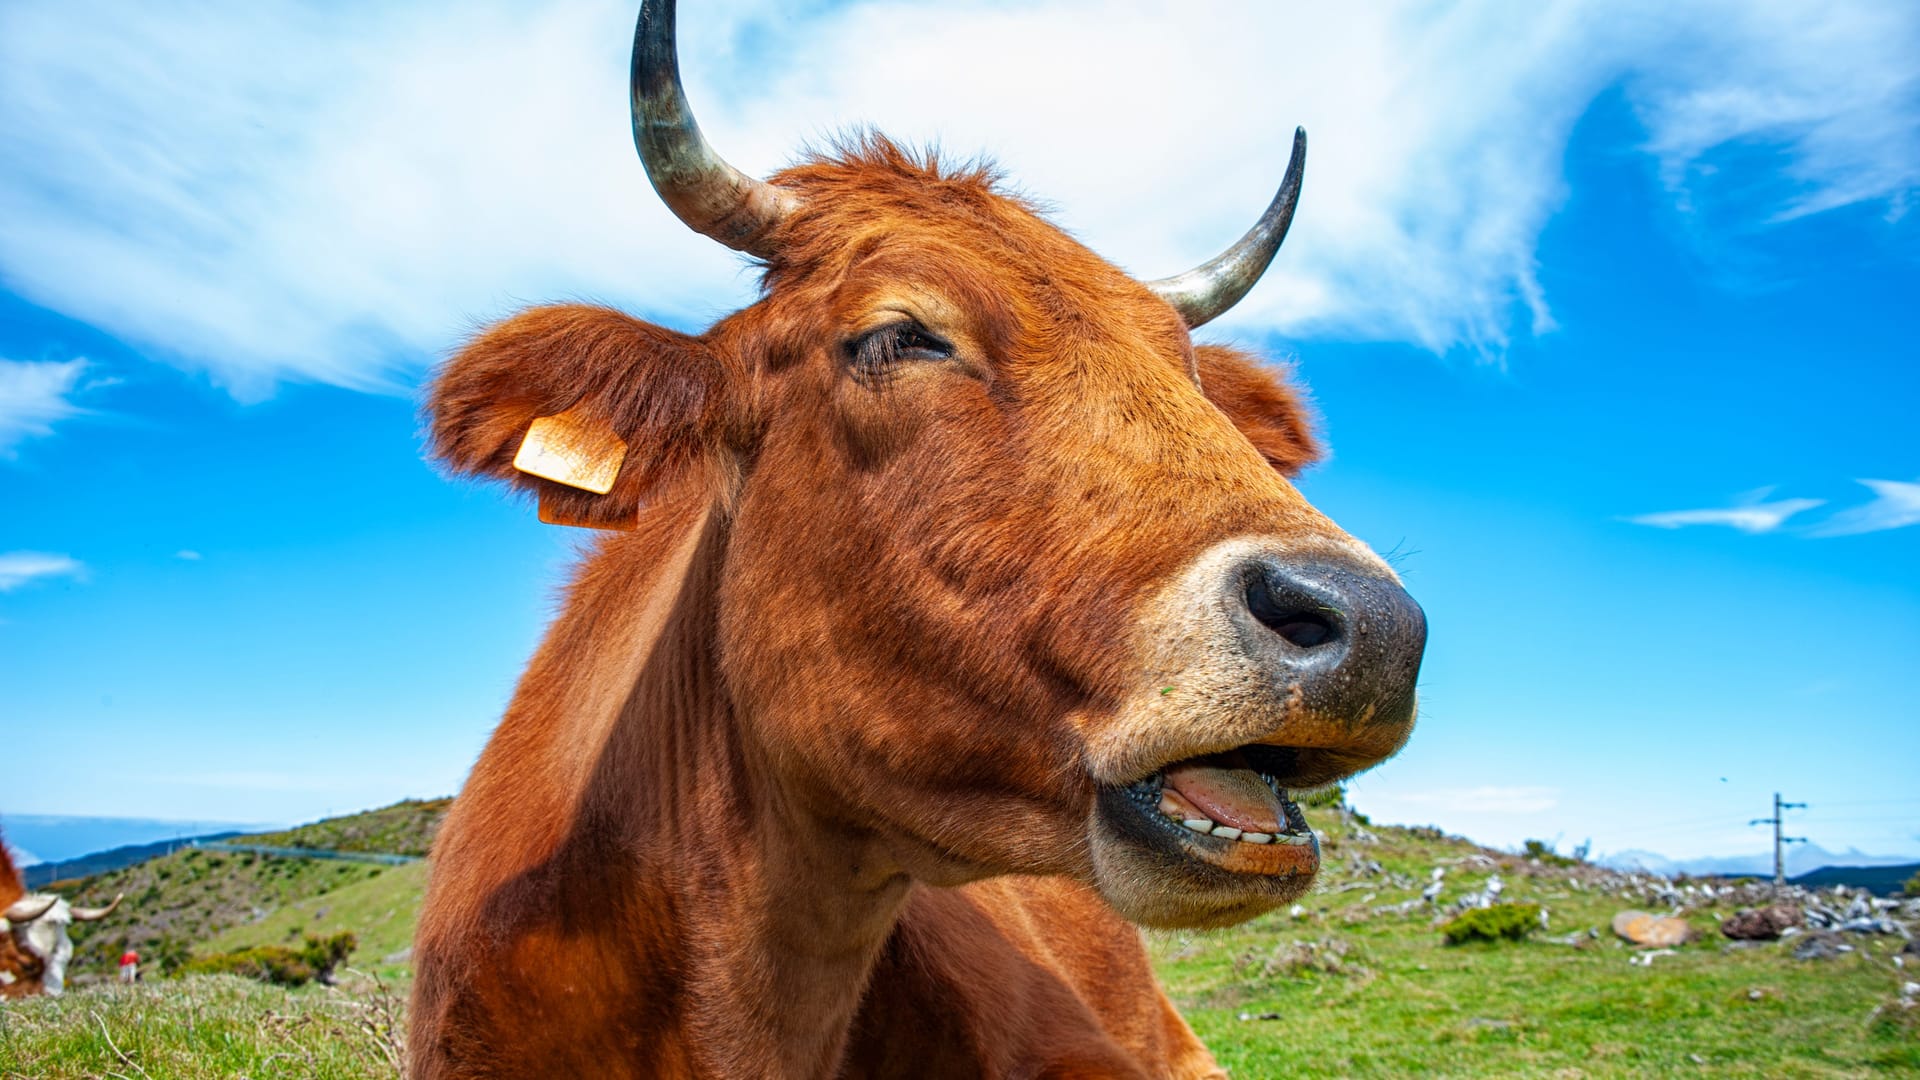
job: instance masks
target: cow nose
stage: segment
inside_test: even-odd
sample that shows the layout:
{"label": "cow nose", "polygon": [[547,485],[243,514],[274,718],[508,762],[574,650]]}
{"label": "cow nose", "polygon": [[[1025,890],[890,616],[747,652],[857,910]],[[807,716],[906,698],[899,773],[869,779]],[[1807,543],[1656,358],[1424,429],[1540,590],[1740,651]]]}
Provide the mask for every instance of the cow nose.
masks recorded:
{"label": "cow nose", "polygon": [[1240,594],[1227,605],[1243,649],[1272,681],[1274,693],[1294,699],[1320,717],[1353,725],[1410,724],[1415,707],[1415,686],[1427,629],[1422,609],[1395,580],[1375,570],[1331,561],[1291,562],[1271,555],[1248,559],[1229,580]]}

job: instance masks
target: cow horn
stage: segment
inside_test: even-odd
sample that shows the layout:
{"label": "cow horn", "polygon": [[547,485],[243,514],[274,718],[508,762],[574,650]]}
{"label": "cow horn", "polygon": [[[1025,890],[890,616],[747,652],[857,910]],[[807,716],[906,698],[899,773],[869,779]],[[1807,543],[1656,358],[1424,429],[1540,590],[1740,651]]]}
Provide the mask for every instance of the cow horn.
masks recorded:
{"label": "cow horn", "polygon": [[1149,288],[1174,307],[1190,328],[1196,328],[1224,313],[1246,295],[1266,270],[1279,249],[1291,223],[1301,187],[1306,149],[1306,136],[1303,128],[1296,128],[1289,164],[1277,193],[1257,224],[1227,251],[1195,269],[1179,275],[1146,283]]}
{"label": "cow horn", "polygon": [[42,916],[58,902],[59,896],[27,896],[19,900],[6,909],[4,916],[12,924],[19,925],[34,921]]}
{"label": "cow horn", "polygon": [[722,159],[705,140],[687,102],[678,67],[675,32],[675,0],[644,0],[636,27],[631,70],[631,110],[635,143],[653,187],[672,212],[694,230],[733,248],[763,258],[771,255],[770,232],[799,204],[794,194],[745,175]]}
{"label": "cow horn", "polygon": [[99,908],[72,907],[72,914],[75,921],[94,921],[104,918],[118,907],[125,895],[117,893],[112,902],[105,907]]}

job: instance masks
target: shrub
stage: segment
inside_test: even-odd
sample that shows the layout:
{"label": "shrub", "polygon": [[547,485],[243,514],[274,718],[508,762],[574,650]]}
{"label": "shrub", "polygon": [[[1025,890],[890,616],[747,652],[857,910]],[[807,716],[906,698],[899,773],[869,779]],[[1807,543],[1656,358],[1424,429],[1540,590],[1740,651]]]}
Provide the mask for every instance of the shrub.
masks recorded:
{"label": "shrub", "polygon": [[180,969],[187,974],[234,974],[280,985],[297,986],[311,981],[317,973],[303,961],[295,950],[281,946],[259,946],[250,948],[192,958]]}
{"label": "shrub", "polygon": [[300,949],[274,945],[265,945],[189,959],[181,968],[185,974],[235,974],[285,986],[297,986],[315,980],[332,985],[334,971],[357,946],[357,937],[349,930],[324,939],[309,935]]}
{"label": "shrub", "polygon": [[1525,857],[1536,859],[1546,865],[1566,867],[1577,865],[1584,859],[1560,855],[1551,843],[1536,839],[1526,839],[1523,852]]}
{"label": "shrub", "polygon": [[1904,882],[1903,888],[1904,894],[1909,897],[1920,897],[1920,872],[1918,872]]}
{"label": "shrub", "polygon": [[1467,910],[1441,927],[1441,932],[1448,946],[1477,941],[1496,942],[1505,940],[1520,941],[1541,927],[1541,908],[1534,903],[1498,903],[1485,908]]}
{"label": "shrub", "polygon": [[179,972],[191,959],[189,943],[170,934],[163,934],[146,945],[146,962],[148,967],[163,975]]}

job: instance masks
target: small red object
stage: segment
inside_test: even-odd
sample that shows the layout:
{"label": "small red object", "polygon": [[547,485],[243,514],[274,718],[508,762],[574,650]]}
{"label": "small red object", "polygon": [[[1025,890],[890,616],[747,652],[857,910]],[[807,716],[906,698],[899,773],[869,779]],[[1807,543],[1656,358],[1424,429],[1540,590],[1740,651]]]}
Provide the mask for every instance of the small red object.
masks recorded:
{"label": "small red object", "polygon": [[132,964],[137,964],[139,960],[139,956],[136,951],[130,950],[122,955],[119,962],[120,966],[126,966]]}

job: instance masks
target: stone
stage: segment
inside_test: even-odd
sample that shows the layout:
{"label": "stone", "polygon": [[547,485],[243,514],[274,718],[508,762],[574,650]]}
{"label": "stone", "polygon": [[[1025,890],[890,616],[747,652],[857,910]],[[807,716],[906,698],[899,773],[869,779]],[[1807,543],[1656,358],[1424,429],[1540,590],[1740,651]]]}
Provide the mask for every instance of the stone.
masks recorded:
{"label": "stone", "polygon": [[1831,958],[1853,950],[1852,946],[1843,943],[1837,934],[1825,932],[1807,933],[1793,950],[1793,958],[1801,960],[1822,960]]}
{"label": "stone", "polygon": [[1906,936],[1907,931],[1901,925],[1885,918],[1862,917],[1849,919],[1839,925],[1839,929],[1847,932]]}
{"label": "stone", "polygon": [[1802,918],[1801,910],[1788,904],[1778,904],[1767,907],[1740,911],[1721,923],[1721,931],[1727,938],[1738,941],[1765,941],[1778,940],[1787,929],[1800,925]]}
{"label": "stone", "polygon": [[1686,920],[1672,916],[1662,916],[1634,910],[1619,912],[1612,920],[1612,930],[1618,936],[1635,945],[1651,947],[1669,947],[1683,944],[1695,937],[1693,929]]}

